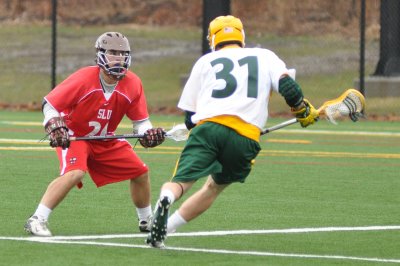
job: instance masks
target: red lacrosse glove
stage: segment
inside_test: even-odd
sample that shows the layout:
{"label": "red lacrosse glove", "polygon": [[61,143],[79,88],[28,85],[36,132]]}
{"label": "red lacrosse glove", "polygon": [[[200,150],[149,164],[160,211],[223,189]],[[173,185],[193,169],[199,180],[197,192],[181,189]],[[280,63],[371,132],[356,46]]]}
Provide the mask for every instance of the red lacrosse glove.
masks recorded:
{"label": "red lacrosse glove", "polygon": [[45,130],[49,137],[51,147],[62,147],[62,149],[66,149],[70,146],[70,142],[69,138],[68,129],[62,117],[53,117],[47,122],[45,126]]}
{"label": "red lacrosse glove", "polygon": [[157,146],[164,142],[165,138],[165,133],[163,129],[161,128],[150,128],[152,129],[148,129],[144,134],[143,138],[140,138],[139,141],[142,146],[146,148],[152,148]]}

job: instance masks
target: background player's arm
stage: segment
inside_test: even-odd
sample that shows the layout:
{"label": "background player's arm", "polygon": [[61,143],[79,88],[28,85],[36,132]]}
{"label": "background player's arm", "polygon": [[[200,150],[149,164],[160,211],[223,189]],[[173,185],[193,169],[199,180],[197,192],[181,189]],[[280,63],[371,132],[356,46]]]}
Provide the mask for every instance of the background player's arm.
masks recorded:
{"label": "background player's arm", "polygon": [[42,106],[42,110],[44,115],[44,119],[43,123],[45,130],[49,137],[51,147],[62,147],[64,150],[70,146],[70,142],[69,138],[68,129],[64,121],[59,112],[55,109],[44,99]]}
{"label": "background player's arm", "polygon": [[42,111],[44,115],[44,118],[43,125],[46,125],[49,120],[54,117],[61,117],[60,113],[53,107],[44,99],[43,98],[42,107]]}
{"label": "background player's arm", "polygon": [[132,119],[133,129],[133,133],[136,134],[143,134],[149,129],[153,127],[151,121],[148,119],[143,119],[145,120],[137,121],[133,121]]}
{"label": "background player's arm", "polygon": [[163,129],[161,128],[153,128],[151,121],[148,119],[144,119],[146,120],[136,121],[132,121],[133,125],[133,133],[138,134],[143,134],[144,136],[145,137],[139,139],[140,144],[144,147],[146,148],[150,148],[155,147],[159,145],[164,142],[165,138],[165,133]]}

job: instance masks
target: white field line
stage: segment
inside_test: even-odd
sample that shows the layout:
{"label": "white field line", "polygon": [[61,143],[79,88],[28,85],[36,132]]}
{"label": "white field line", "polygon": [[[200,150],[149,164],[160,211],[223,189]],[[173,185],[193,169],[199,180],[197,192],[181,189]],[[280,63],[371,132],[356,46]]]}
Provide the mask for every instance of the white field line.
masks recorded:
{"label": "white field line", "polygon": [[[372,226],[350,227],[333,227],[311,228],[300,228],[278,229],[254,230],[244,230],[222,231],[207,231],[175,233],[168,234],[168,237],[181,237],[204,236],[216,236],[239,235],[266,234],[281,234],[302,233],[325,232],[359,231],[375,231],[396,230],[400,230],[400,225],[391,225],[389,226]],[[131,234],[97,235],[75,236],[64,236],[42,237],[18,237],[12,240],[24,240],[28,239],[33,240],[41,240],[45,239],[54,240],[87,240],[104,239],[127,238],[141,238],[145,235],[142,232],[137,234]],[[7,238],[8,237],[1,237],[0,235],[0,240]]]}
{"label": "white field line", "polygon": [[48,147],[48,140],[44,141],[42,140],[24,139],[16,139],[0,138],[0,143],[7,143],[22,144],[26,144],[43,145],[47,145]]}
{"label": "white field line", "polygon": [[[400,159],[400,154],[374,153],[365,153],[343,152],[334,152],[312,151],[298,151],[276,150],[262,150],[259,155],[260,156],[302,156],[328,157],[332,158],[334,157],[345,158],[371,158],[376,159],[380,158],[387,159]],[[47,146],[0,146],[0,150],[9,151],[55,151],[47,143],[43,143]],[[182,147],[176,147],[160,146],[150,151],[145,149],[140,146],[135,147],[136,152],[142,152],[158,154],[178,154],[182,151]],[[0,143],[6,143],[11,142],[15,144],[35,144],[28,142],[31,140],[20,140],[4,139],[0,139]]]}
{"label": "white field line", "polygon": [[[347,260],[362,261],[375,262],[396,263],[400,264],[400,259],[371,258],[367,257],[341,256],[343,255],[329,255],[307,254],[281,253],[266,252],[254,251],[239,251],[235,250],[215,249],[192,248],[180,247],[165,247],[164,250],[182,251],[191,252],[209,253],[218,254],[247,255],[259,256],[280,257],[304,258],[319,259],[326,259]],[[132,248],[139,248],[147,249],[151,248],[147,245],[124,244],[122,243],[99,242],[91,241],[78,241],[56,240],[51,240],[49,238],[41,240],[37,239],[36,238],[35,242],[45,243],[60,244],[88,245],[95,246],[121,247]]]}
{"label": "white field line", "polygon": [[[394,137],[400,137],[400,132],[395,132],[361,131],[342,131],[324,130],[302,129],[281,129],[275,132],[287,133],[293,133],[316,134],[340,135],[352,135],[371,136]],[[0,121],[0,124],[14,125],[21,126],[43,126],[41,122],[21,121]],[[132,124],[126,124],[122,123],[117,127],[122,128],[132,128]],[[169,127],[171,123],[161,123],[160,126],[164,126]]]}
{"label": "white field line", "polygon": [[[394,230],[400,230],[400,225],[393,225],[389,226],[376,226],[354,227],[336,227],[314,228],[300,228],[282,229],[260,230],[247,230],[225,231],[199,232],[177,233],[170,234],[168,237],[184,237],[207,236],[245,235],[254,234],[279,234],[302,233],[329,232],[352,231],[371,231]],[[82,236],[66,236],[44,237],[0,237],[0,240],[7,240],[24,241],[44,243],[61,244],[89,245],[98,246],[123,247],[130,248],[150,248],[149,246],[143,245],[90,241],[82,241],[85,240],[131,238],[145,238],[145,234],[117,234],[115,235],[104,235]],[[400,259],[395,259],[360,257],[351,256],[333,255],[303,254],[281,253],[254,251],[244,251],[217,249],[190,248],[182,247],[173,247],[169,246],[164,249],[168,250],[194,252],[221,254],[246,255],[259,256],[284,257],[325,259],[348,260],[376,262],[392,263],[396,263],[400,264]]]}
{"label": "white field line", "polygon": [[297,129],[292,129],[288,130],[280,130],[275,132],[290,133],[297,133],[311,134],[330,135],[352,135],[366,136],[387,137],[400,137],[400,132],[393,132],[363,131],[337,131],[327,130]]}
{"label": "white field line", "polygon": [[[288,130],[286,129],[282,129],[278,132],[285,133],[319,134],[326,135],[354,135],[365,136],[388,137],[400,137],[400,132],[385,132],[363,131],[343,131],[321,130],[316,130],[296,129],[292,129]],[[48,145],[48,141],[33,139],[18,139],[0,138],[0,143],[28,144],[35,145]],[[21,150],[25,149],[25,147],[10,147],[9,150]],[[0,121],[1,123],[10,124],[16,124],[10,121]],[[33,150],[43,150],[40,148],[30,148]],[[19,122],[22,123],[29,123],[27,122]],[[5,146],[3,149],[7,149]]]}

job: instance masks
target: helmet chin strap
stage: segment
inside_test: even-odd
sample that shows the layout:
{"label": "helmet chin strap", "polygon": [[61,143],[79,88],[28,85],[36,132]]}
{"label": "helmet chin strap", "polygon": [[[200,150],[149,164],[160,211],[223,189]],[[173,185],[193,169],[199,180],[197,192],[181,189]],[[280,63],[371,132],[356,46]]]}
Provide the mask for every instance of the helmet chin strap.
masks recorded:
{"label": "helmet chin strap", "polygon": [[212,37],[211,44],[212,44],[211,49],[214,53],[215,49],[215,33]]}
{"label": "helmet chin strap", "polygon": [[102,67],[101,69],[101,74],[104,80],[107,84],[114,84],[116,83],[124,77],[125,76],[116,76],[109,73],[105,70]]}
{"label": "helmet chin strap", "polygon": [[99,50],[97,52],[97,57],[96,62],[101,68],[104,74],[103,77],[106,77],[111,80],[115,82],[122,79],[125,75],[131,63],[131,57],[130,55],[126,56],[124,56],[124,63],[119,60],[110,61],[105,51]]}

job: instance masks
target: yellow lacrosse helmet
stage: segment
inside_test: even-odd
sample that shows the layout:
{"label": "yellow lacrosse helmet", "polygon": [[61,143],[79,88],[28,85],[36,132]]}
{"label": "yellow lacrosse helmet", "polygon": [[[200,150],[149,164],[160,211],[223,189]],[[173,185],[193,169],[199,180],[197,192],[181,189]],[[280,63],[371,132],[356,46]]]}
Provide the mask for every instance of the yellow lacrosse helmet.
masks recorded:
{"label": "yellow lacrosse helmet", "polygon": [[243,48],[245,45],[245,34],[243,29],[243,25],[240,19],[235,17],[231,15],[225,16],[220,16],[211,21],[209,25],[208,34],[207,38],[209,42],[210,47],[213,52],[219,44],[227,42],[238,42]]}

